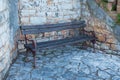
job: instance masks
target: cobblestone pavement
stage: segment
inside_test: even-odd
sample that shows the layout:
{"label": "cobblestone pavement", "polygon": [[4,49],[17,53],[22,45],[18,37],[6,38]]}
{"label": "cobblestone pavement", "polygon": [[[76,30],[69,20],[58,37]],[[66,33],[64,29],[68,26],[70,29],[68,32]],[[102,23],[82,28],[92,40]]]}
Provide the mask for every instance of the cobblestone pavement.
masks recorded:
{"label": "cobblestone pavement", "polygon": [[[53,49],[40,52],[37,53],[37,58],[36,65],[37,63],[37,68],[35,69],[32,68],[32,63],[31,61],[27,62],[24,61],[24,57],[25,57],[23,53],[21,53],[15,63],[11,66],[7,80],[120,80],[120,57],[115,56],[106,54],[100,51],[98,51],[95,53],[92,52],[92,49],[88,48],[87,50],[77,48],[74,46],[68,46],[64,47],[61,47],[57,49]],[[29,55],[29,60],[33,60],[32,55]]]}

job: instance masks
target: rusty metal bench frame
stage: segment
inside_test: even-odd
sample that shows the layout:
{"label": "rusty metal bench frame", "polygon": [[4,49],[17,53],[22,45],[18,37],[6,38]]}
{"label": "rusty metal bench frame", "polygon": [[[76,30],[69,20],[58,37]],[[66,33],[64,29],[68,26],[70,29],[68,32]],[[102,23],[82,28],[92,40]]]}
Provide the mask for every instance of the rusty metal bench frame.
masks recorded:
{"label": "rusty metal bench frame", "polygon": [[[20,30],[22,34],[22,36],[23,34],[25,38],[25,42],[24,46],[26,49],[27,54],[29,50],[32,52],[34,59],[34,66],[33,64],[34,68],[36,64],[35,65],[36,60],[35,62],[36,57],[35,59],[36,55],[36,49],[38,48],[42,49],[46,49],[54,47],[68,44],[81,42],[90,41],[93,43],[93,47],[95,47],[94,45],[96,41],[96,39],[94,34],[95,33],[91,31],[89,32],[84,30],[85,25],[86,27],[85,21],[75,21],[71,22],[61,23],[56,24],[52,24],[38,25],[22,26],[20,26]],[[68,29],[79,29],[81,30],[79,36],[75,36],[68,38],[56,40],[49,41],[43,42],[36,42],[36,41],[31,39],[31,40],[27,38],[27,35],[30,34],[36,34],[55,31],[67,30]],[[28,42],[29,40],[31,43],[30,45]]]}

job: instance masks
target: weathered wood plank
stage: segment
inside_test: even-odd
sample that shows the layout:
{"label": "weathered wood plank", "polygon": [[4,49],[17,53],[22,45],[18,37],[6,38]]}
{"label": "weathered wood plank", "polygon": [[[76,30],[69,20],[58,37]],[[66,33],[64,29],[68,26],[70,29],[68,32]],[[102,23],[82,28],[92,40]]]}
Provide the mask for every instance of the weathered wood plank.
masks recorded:
{"label": "weathered wood plank", "polygon": [[63,27],[73,25],[78,25],[82,24],[80,23],[85,24],[85,21],[75,21],[71,22],[61,23],[54,24],[50,24],[38,25],[32,25],[24,26],[20,26],[21,29],[34,29],[37,28],[35,29],[44,28],[59,27]]}
{"label": "weathered wood plank", "polygon": [[[94,38],[94,37],[86,35],[81,35],[81,36],[69,38],[62,39],[58,40],[54,40],[45,42],[41,42],[37,43],[37,47],[41,49],[44,48],[48,48],[56,46],[64,45],[69,44],[80,42],[88,41],[89,40],[93,40]],[[31,45],[33,44],[27,44],[24,46],[31,47],[29,48],[33,49],[35,48]]]}
{"label": "weathered wood plank", "polygon": [[93,40],[93,39],[86,38],[86,39],[75,40],[75,41],[63,43],[55,44],[49,46],[37,47],[40,49],[45,49],[54,48],[55,46],[55,48],[59,46],[67,45],[70,44],[83,42]]}
{"label": "weathered wood plank", "polygon": [[75,25],[63,27],[57,27],[53,28],[55,27],[48,28],[38,29],[34,29],[22,30],[22,34],[36,34],[46,32],[57,31],[69,29],[79,28],[83,28],[87,25],[86,24],[82,24],[80,25]]}

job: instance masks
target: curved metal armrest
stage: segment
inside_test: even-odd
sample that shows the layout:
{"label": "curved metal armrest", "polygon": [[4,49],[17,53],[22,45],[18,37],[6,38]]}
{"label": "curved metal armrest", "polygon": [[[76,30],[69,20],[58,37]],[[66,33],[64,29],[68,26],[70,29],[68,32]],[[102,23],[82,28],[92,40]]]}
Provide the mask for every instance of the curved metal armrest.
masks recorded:
{"label": "curved metal armrest", "polygon": [[36,40],[34,39],[28,39],[26,40],[32,42],[32,44],[36,50],[37,47]]}
{"label": "curved metal armrest", "polygon": [[96,37],[95,32],[93,31],[85,31],[84,29],[84,33],[88,35],[90,35],[94,37]]}

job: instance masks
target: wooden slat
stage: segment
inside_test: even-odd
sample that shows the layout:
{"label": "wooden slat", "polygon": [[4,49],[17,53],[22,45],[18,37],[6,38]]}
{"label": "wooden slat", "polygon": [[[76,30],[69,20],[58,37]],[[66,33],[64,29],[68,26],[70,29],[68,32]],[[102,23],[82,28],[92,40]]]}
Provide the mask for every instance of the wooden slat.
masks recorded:
{"label": "wooden slat", "polygon": [[42,45],[38,44],[41,45],[37,47],[40,48],[50,48],[51,47],[64,45],[69,44],[81,42],[92,40],[93,40],[93,37],[88,37],[90,38],[85,37],[87,38],[83,37],[79,37],[81,38],[72,38],[58,41],[55,41],[55,42]]}
{"label": "wooden slat", "polygon": [[55,44],[48,46],[39,47],[37,48],[43,49],[47,49],[60,46],[65,45],[76,43],[83,42],[91,40],[94,40],[91,38],[92,39],[87,38],[85,39],[84,37],[83,39],[75,40],[71,42],[61,43]]}
{"label": "wooden slat", "polygon": [[81,23],[85,24],[85,21],[74,21],[72,22],[60,23],[54,24],[50,24],[38,25],[32,25],[24,26],[20,26],[22,30],[23,29],[32,29],[37,28],[35,29],[43,28],[56,27],[68,26],[73,25],[80,25]]}
{"label": "wooden slat", "polygon": [[22,30],[22,34],[36,34],[46,32],[57,31],[69,29],[80,28],[80,27],[83,28],[87,25],[86,24],[82,24],[80,25],[75,25],[63,27],[58,27],[52,28],[54,27],[49,28],[37,29],[32,29],[26,30]]}
{"label": "wooden slat", "polygon": [[[37,47],[41,49],[44,48],[50,48],[51,47],[63,45],[70,44],[74,43],[87,41],[95,39],[91,36],[86,35],[82,35],[78,37],[67,38],[58,40],[56,40],[50,41],[37,43]],[[25,46],[31,47],[31,49],[34,49],[31,44],[29,44]]]}

